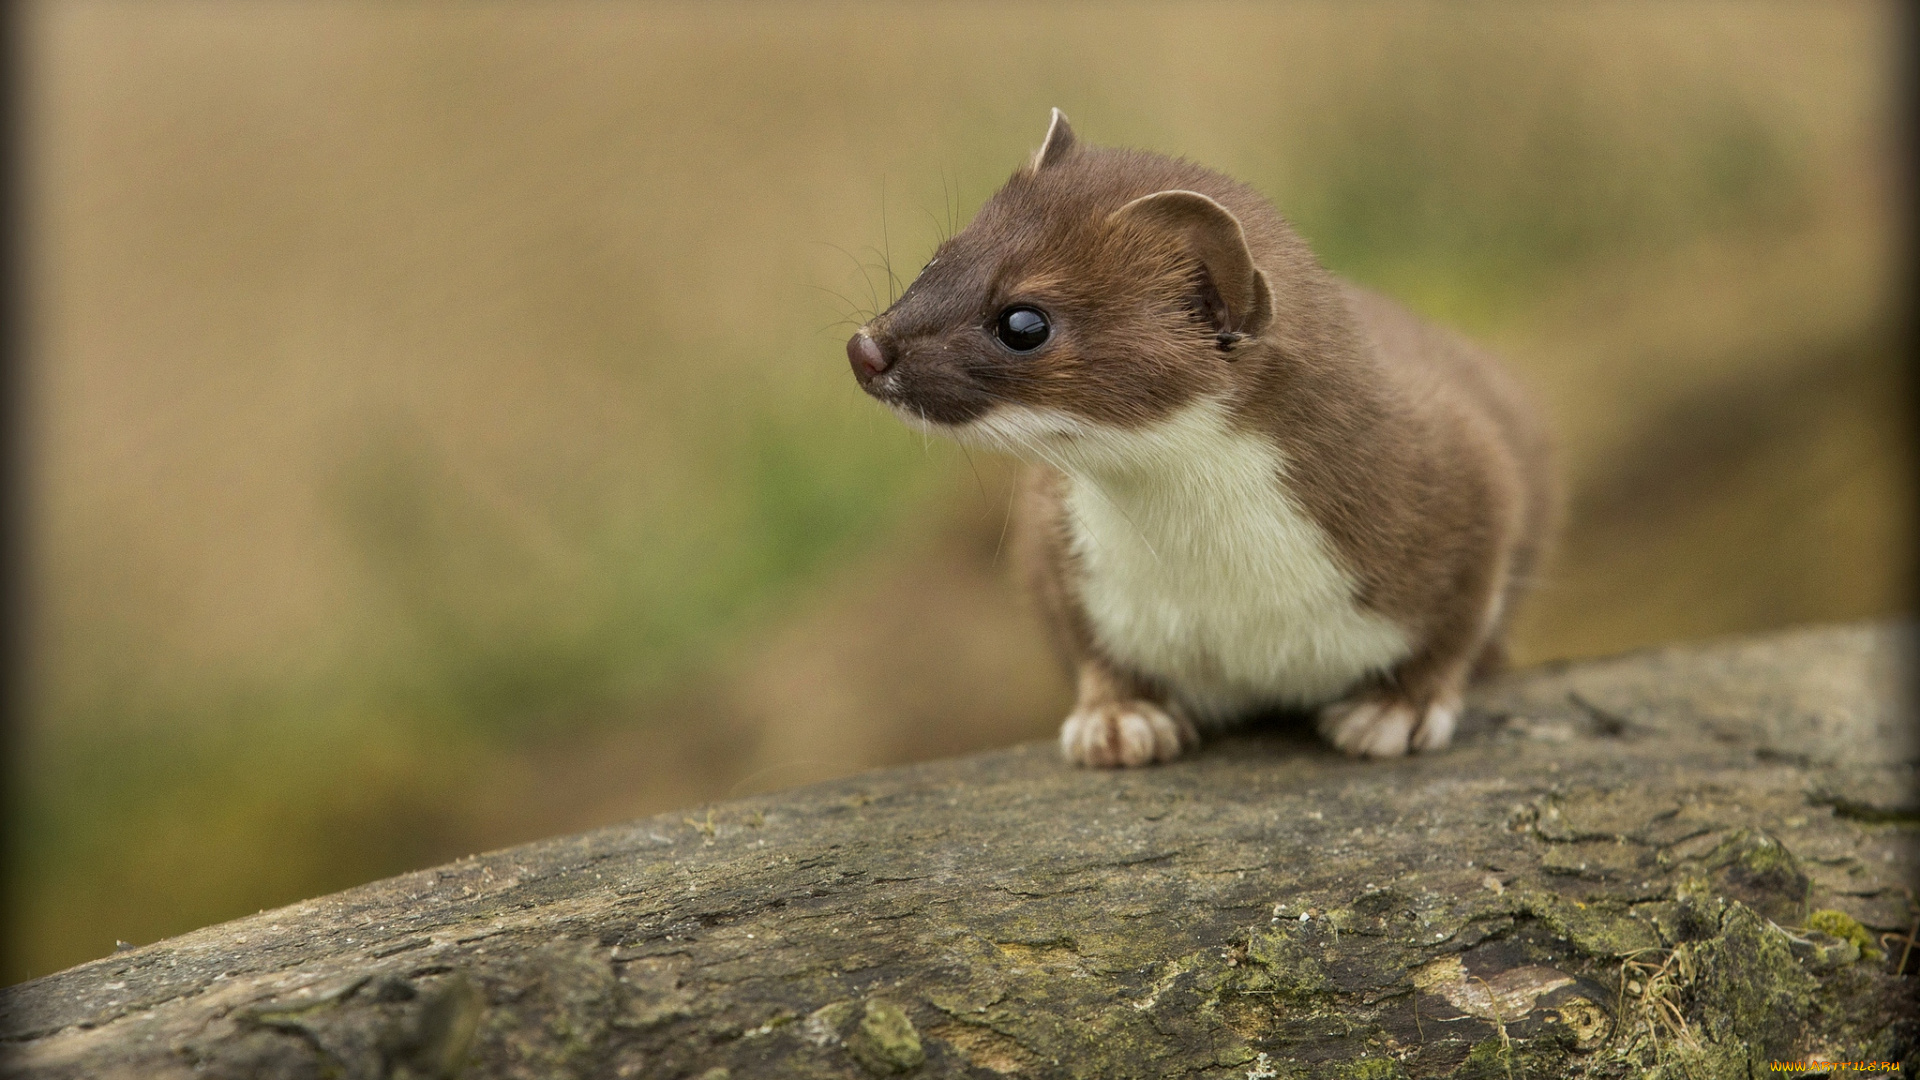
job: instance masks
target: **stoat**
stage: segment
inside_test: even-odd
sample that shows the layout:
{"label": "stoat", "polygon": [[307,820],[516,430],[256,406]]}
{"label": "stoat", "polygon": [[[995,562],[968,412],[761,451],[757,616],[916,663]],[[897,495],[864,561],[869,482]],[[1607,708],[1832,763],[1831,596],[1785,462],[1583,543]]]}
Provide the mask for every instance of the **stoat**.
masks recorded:
{"label": "stoat", "polygon": [[1183,159],[1080,143],[1057,109],[1042,147],[932,259],[893,305],[853,335],[846,350],[860,385],[909,424],[1027,460],[1015,532],[1028,579],[1077,679],[1077,700],[1059,735],[1067,759],[1091,766],[1135,766],[1173,759],[1198,743],[1199,732],[1269,708],[1312,709],[1323,737],[1349,754],[1383,757],[1448,746],[1469,678],[1500,666],[1503,628],[1537,566],[1556,502],[1548,435],[1525,394],[1486,352],[1327,272],[1278,213],[1250,187]]}

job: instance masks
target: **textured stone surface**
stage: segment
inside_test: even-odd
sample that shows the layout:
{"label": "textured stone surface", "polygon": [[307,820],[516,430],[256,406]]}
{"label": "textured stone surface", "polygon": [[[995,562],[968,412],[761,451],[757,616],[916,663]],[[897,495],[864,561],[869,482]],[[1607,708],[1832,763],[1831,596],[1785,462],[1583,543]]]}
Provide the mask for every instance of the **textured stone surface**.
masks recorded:
{"label": "textured stone surface", "polygon": [[1322,749],[1295,724],[1224,740],[1173,766],[1117,773],[1067,769],[1045,745],[890,771],[529,845],[361,887],[119,954],[4,991],[0,1007],[8,1075],[274,1077],[1219,1076],[1750,1076],[1772,1059],[1902,1060],[1917,1068],[1913,977],[1893,973],[1916,910],[1916,749],[1904,692],[1908,629],[1853,626],[1665,650],[1520,674],[1478,692],[1457,750],[1398,762],[1351,762]]}

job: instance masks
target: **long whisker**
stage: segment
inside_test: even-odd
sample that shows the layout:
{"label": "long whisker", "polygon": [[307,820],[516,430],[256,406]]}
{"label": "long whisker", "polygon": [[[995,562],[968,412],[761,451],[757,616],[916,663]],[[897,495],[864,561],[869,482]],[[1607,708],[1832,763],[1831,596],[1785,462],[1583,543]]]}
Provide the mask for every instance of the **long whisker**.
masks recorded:
{"label": "long whisker", "polygon": [[1003,517],[1003,521],[993,558],[990,565],[997,566],[1001,552],[1004,547],[1009,531],[1014,508],[1014,503],[1019,491],[1020,484],[1017,480],[1009,486],[1009,497]]}
{"label": "long whisker", "polygon": [[869,266],[862,262],[851,252],[837,244],[825,241],[815,241],[815,242],[832,248],[848,258],[861,273],[866,282],[870,296],[870,302],[874,308],[878,308],[878,298],[874,283],[869,273]]}
{"label": "long whisker", "polygon": [[944,233],[941,221],[936,217],[930,208],[922,204],[920,208],[934,228],[936,239],[936,247],[945,242],[948,238]]}
{"label": "long whisker", "polygon": [[[947,228],[950,230],[952,217],[951,198],[948,192],[948,187],[946,171],[943,167],[940,171],[940,177],[942,185],[943,203],[943,210],[946,215]],[[946,231],[945,236],[950,237],[952,232]]]}
{"label": "long whisker", "polygon": [[892,291],[895,286],[899,286],[904,292],[905,283],[892,269],[889,254],[870,245],[866,249],[881,257],[882,261],[879,265],[887,276],[890,292],[890,305],[895,297]]}
{"label": "long whisker", "polygon": [[885,175],[882,176],[882,216],[884,249],[882,253],[883,264],[889,279],[889,308],[897,298],[893,291],[894,284],[899,281],[892,268],[890,250],[890,238],[888,222]]}
{"label": "long whisker", "polygon": [[838,291],[812,283],[800,282],[799,286],[821,292],[841,302],[844,307],[842,313],[843,321],[851,321],[857,324],[870,321],[875,313],[869,309],[861,308],[850,299]]}
{"label": "long whisker", "polygon": [[988,498],[984,483],[971,456],[968,448],[963,442],[958,444],[975,478],[976,482],[984,501]]}
{"label": "long whisker", "polygon": [[955,235],[959,230],[960,192],[958,174],[955,174],[951,196],[947,191],[947,174],[942,170],[943,197],[947,198],[949,222],[948,237]]}

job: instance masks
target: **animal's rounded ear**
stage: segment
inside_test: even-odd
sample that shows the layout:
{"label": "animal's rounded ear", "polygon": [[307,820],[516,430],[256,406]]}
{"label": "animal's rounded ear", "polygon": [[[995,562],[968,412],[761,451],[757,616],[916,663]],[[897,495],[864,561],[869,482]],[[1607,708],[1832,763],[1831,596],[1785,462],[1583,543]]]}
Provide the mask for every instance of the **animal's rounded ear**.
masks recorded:
{"label": "animal's rounded ear", "polygon": [[1188,190],[1166,190],[1138,198],[1110,214],[1108,224],[1156,230],[1179,237],[1202,265],[1225,310],[1220,330],[1223,335],[1259,335],[1273,319],[1273,300],[1267,276],[1255,266],[1240,222],[1227,208],[1204,194]]}
{"label": "animal's rounded ear", "polygon": [[1049,129],[1041,147],[1035,151],[1031,163],[1031,169],[1036,172],[1056,164],[1072,152],[1076,143],[1075,137],[1063,112],[1056,107],[1052,109]]}

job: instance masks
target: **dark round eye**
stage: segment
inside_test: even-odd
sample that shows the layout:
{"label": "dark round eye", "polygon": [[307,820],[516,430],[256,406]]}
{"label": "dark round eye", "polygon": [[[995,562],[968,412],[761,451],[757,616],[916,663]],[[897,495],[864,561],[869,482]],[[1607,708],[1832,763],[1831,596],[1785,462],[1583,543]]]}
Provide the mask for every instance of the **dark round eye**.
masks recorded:
{"label": "dark round eye", "polygon": [[995,335],[1002,344],[1015,352],[1028,352],[1038,348],[1047,341],[1050,335],[1050,326],[1046,316],[1036,308],[1021,306],[1007,308],[999,316],[996,324]]}

